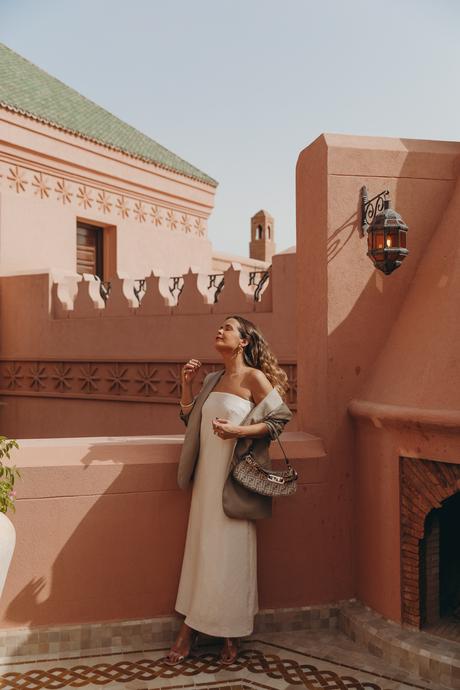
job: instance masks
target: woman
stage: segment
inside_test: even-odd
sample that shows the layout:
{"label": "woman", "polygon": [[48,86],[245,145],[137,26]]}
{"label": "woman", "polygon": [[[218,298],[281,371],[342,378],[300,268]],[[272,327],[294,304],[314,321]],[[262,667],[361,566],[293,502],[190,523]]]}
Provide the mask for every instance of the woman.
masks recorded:
{"label": "woman", "polygon": [[208,374],[204,379],[200,392],[193,398],[192,385],[202,363],[195,359],[189,360],[182,369],[182,392],[180,416],[187,427],[178,467],[178,485],[185,489],[193,477],[193,491],[182,568],[175,609],[186,616],[178,636],[166,659],[166,663],[174,665],[189,655],[198,632],[225,638],[220,660],[226,664],[233,663],[238,653],[238,638],[252,632],[254,615],[258,610],[255,519],[271,516],[271,498],[251,492],[234,481],[231,475],[232,463],[237,461],[251,448],[253,454],[262,465],[269,466],[268,448],[270,443],[293,416],[283,400],[288,387],[286,374],[279,366],[264,337],[254,324],[241,316],[234,315],[225,319],[215,338],[215,347],[223,359],[224,368]]}

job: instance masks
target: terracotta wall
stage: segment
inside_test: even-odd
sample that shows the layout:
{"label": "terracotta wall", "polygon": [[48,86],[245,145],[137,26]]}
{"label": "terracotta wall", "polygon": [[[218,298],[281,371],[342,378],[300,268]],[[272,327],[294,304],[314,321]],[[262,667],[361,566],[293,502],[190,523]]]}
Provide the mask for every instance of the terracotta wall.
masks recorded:
{"label": "terracotta wall", "polygon": [[[111,316],[99,309],[93,286],[82,284],[73,303],[73,287],[63,278],[54,290],[48,275],[3,278],[0,286],[1,352],[15,359],[91,362],[96,358],[114,364],[127,356],[142,363],[156,362],[177,363],[185,356],[197,356],[213,367],[212,335],[225,314],[249,313],[265,332],[281,361],[297,362],[297,429],[314,437],[324,450],[309,455],[306,449],[295,451],[305,477],[294,499],[279,504],[275,518],[259,525],[261,601],[264,606],[293,606],[329,602],[355,596],[395,621],[400,615],[400,557],[398,464],[400,455],[457,462],[460,456],[458,407],[459,367],[456,346],[458,342],[458,195],[455,190],[459,143],[323,135],[300,154],[297,169],[297,254],[275,255],[269,289],[258,307],[244,295],[238,270],[232,269],[218,305],[209,304],[201,277],[189,272],[179,307],[164,302],[159,276],[151,276],[152,313],[125,313],[133,308],[122,294],[129,286],[118,282],[114,306],[122,312]],[[168,564],[167,572],[158,560],[161,577],[177,577],[186,506],[181,495],[171,488],[173,457],[166,450],[159,457],[165,468],[148,476],[153,499],[138,507],[133,502],[127,522],[118,522],[121,512],[111,491],[113,466],[105,465],[106,451],[100,447],[96,453],[106,473],[95,497],[62,508],[70,511],[62,533],[50,540],[50,549],[37,571],[53,582],[53,563],[73,563],[79,548],[101,579],[84,582],[86,609],[105,573],[104,564],[94,560],[97,543],[79,539],[79,525],[91,524],[93,514],[128,543],[130,534],[129,517],[140,524],[141,542],[153,520],[158,525],[141,568],[157,565],[158,548]],[[390,277],[377,272],[366,255],[366,239],[359,236],[359,190],[366,183],[371,196],[388,187],[393,204],[407,222],[409,257]],[[112,400],[48,399],[42,393],[25,396],[9,387],[2,372],[3,414],[8,433],[20,417],[46,405],[64,426],[74,405],[85,405],[89,430],[91,408],[102,430]],[[127,611],[162,612],[171,610],[173,586],[155,601],[152,590],[140,589],[131,601],[105,613],[125,616]],[[26,560],[22,555],[10,585],[3,624],[11,626],[19,602],[24,612],[36,585],[18,574]],[[49,477],[51,495],[36,493],[43,519],[61,490],[68,470],[61,467],[58,478]],[[122,448],[116,462],[130,466],[134,484],[122,477],[128,493],[135,494],[146,462],[125,457]],[[55,591],[63,602],[71,569],[62,568]],[[178,522],[171,547],[163,532],[164,516]],[[75,487],[87,471],[82,469],[88,448],[76,456]],[[45,622],[57,608],[46,609],[49,590],[34,621]],[[171,489],[171,504],[162,515],[160,493]],[[16,517],[27,535],[27,500]],[[119,598],[120,577],[113,581],[109,601]],[[120,411],[141,402],[112,403]],[[153,413],[141,433],[152,433]],[[180,426],[164,428],[157,433],[181,432]],[[115,560],[115,547],[107,554],[108,562]],[[130,435],[138,428],[132,414]],[[34,482],[28,481],[22,489],[29,492]],[[122,414],[112,421],[122,426]],[[59,561],[61,550],[69,560]]]}
{"label": "terracotta wall", "polygon": [[[460,183],[458,179],[460,145],[443,142],[404,142],[408,150],[401,167],[400,178],[394,184],[398,207],[412,229],[408,236],[418,261],[411,271],[411,280],[394,307],[393,327],[375,357],[367,377],[349,408],[356,420],[356,579],[358,596],[366,603],[386,616],[398,621],[402,619],[401,564],[401,532],[400,501],[401,491],[399,473],[400,457],[460,464],[460,397],[460,373],[458,299],[460,285],[459,240],[458,229],[460,218]],[[415,176],[422,146],[425,150],[417,180]],[[435,211],[437,217],[429,227],[427,221]],[[425,505],[426,497],[421,495],[418,507]],[[391,300],[392,292],[385,290],[383,294]],[[456,490],[450,487],[444,498]],[[366,522],[360,523],[361,515],[366,515]],[[438,493],[434,484],[431,492]],[[404,272],[405,265],[397,271]]]}
{"label": "terracotta wall", "polygon": [[[5,628],[152,617],[173,612],[184,547],[190,492],[178,490],[176,481],[177,463],[184,436],[138,437],[132,436],[125,438],[97,438],[22,440],[14,459],[23,476],[17,487],[17,512],[11,515],[17,534],[17,544],[0,604],[0,627]],[[310,569],[309,551],[297,547],[305,531],[308,506],[302,498],[309,485],[322,480],[325,453],[320,439],[304,433],[284,432],[283,444],[299,471],[300,492],[298,497],[275,501],[274,518],[259,524],[258,555],[260,607],[265,608],[301,605],[306,597],[304,582],[298,574]],[[271,451],[274,463],[282,466],[279,448],[274,445]]]}
{"label": "terracotta wall", "polygon": [[[328,470],[324,484],[312,488],[315,507],[310,516],[320,537],[309,543],[312,561],[325,580],[320,592],[307,572],[309,602],[354,596],[397,621],[399,614],[399,555],[397,461],[391,442],[382,431],[374,430],[373,442],[359,433],[356,439],[348,407],[351,399],[365,396],[367,381],[372,381],[372,400],[384,399],[416,401],[422,390],[436,389],[436,405],[440,405],[448,376],[442,365],[432,377],[427,370],[433,364],[427,358],[432,344],[439,364],[443,353],[449,352],[450,374],[457,382],[444,399],[451,407],[458,387],[458,358],[453,354],[459,336],[453,338],[454,284],[449,284],[449,300],[440,313],[443,279],[440,273],[432,275],[431,295],[419,287],[415,298],[417,310],[408,294],[422,259],[434,250],[430,242],[450,203],[455,184],[459,143],[329,135],[322,135],[300,154],[297,166],[298,427],[319,435],[324,441],[328,459]],[[401,267],[388,277],[374,269],[366,254],[367,242],[358,233],[360,186],[367,185],[370,197],[388,188],[392,203],[409,226],[408,243],[410,254]],[[412,337],[391,343],[391,333],[398,325],[404,304],[412,316],[404,312]],[[448,236],[439,239],[438,254],[455,262]],[[401,376],[412,394],[400,396]],[[451,239],[458,225],[458,214],[450,221]],[[390,343],[384,356],[385,366],[380,366],[379,353]],[[440,337],[438,327],[443,322],[442,332],[448,343]]]}
{"label": "terracotta wall", "polygon": [[[56,272],[0,277],[0,394],[1,398],[0,417],[3,433],[14,438],[100,435],[176,433],[183,431],[178,412],[181,365],[191,357],[201,359],[203,365],[196,388],[208,370],[222,367],[222,362],[214,348],[214,336],[227,314],[240,313],[259,325],[290,378],[291,388],[288,403],[296,410],[296,337],[295,252],[274,255],[270,280],[264,286],[260,301],[254,301],[254,286],[249,287],[249,274],[234,263],[224,274],[225,284],[218,301],[214,302],[215,288],[208,289],[209,277],[206,273],[187,273],[179,300],[169,292],[169,275],[150,275],[140,306],[133,293],[133,281],[114,279],[107,303],[100,297],[99,284],[89,277],[76,283],[74,278]],[[296,422],[292,420],[289,428],[296,429]]]}

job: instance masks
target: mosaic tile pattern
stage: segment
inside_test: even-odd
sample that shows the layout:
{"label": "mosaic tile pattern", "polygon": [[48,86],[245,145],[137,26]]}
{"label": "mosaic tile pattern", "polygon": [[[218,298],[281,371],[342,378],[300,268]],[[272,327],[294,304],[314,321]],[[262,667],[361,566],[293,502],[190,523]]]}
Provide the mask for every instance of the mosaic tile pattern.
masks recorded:
{"label": "mosaic tile pattern", "polygon": [[410,681],[402,682],[388,670],[385,674],[370,671],[348,663],[334,663],[325,658],[270,642],[252,639],[245,642],[234,664],[226,667],[219,662],[219,646],[208,647],[198,651],[195,655],[174,667],[163,664],[165,649],[150,650],[148,654],[113,655],[104,657],[71,658],[59,661],[51,660],[34,664],[18,663],[5,667],[0,666],[0,690],[41,690],[54,688],[87,687],[101,686],[113,688],[149,688],[157,690],[163,688],[193,687],[235,690],[255,687],[278,690],[294,686],[302,686],[309,689],[340,690],[423,690],[429,687]]}
{"label": "mosaic tile pattern", "polygon": [[[265,643],[273,645],[270,652],[278,655],[283,663],[286,658],[284,650],[307,654],[309,663],[322,673],[325,668],[338,674],[337,665],[354,676],[358,671],[370,673],[372,679],[388,676],[391,668],[391,682],[404,685],[385,685],[380,681],[375,684],[377,688],[417,687],[429,690],[460,688],[460,645],[422,632],[408,630],[388,621],[354,599],[331,605],[261,611],[256,616],[254,634],[244,639],[245,648],[258,649]],[[216,669],[216,640],[200,634],[200,653],[207,649],[215,658],[206,659],[207,671],[202,665],[198,674],[191,668],[184,668],[180,678],[169,669],[145,684],[141,667],[130,666],[133,679],[120,684],[113,676],[111,668],[117,660],[138,664],[143,659],[151,673],[159,657],[166,652],[176,635],[181,623],[180,616],[146,619],[82,625],[4,631],[0,632],[0,672],[39,671],[38,678],[26,676],[1,687],[26,688],[32,678],[36,688],[47,687],[42,673],[53,668],[68,669],[81,665],[89,667],[77,672],[83,675],[73,681],[72,687],[101,685],[115,687],[157,688],[160,681],[164,686],[174,684],[183,687],[186,677],[195,685],[213,683],[224,679],[227,669]],[[312,685],[299,677],[296,682],[281,676],[276,680],[283,689],[296,683],[308,687],[329,687]],[[60,681],[55,675],[48,679],[49,687],[66,687],[70,678],[64,675]],[[108,663],[97,681],[93,666]],[[269,678],[276,672],[265,667]],[[357,686],[347,680],[349,690]],[[335,680],[337,689],[342,686]]]}
{"label": "mosaic tile pattern", "polygon": [[[38,654],[42,659],[48,655],[55,657],[77,651],[85,653],[92,651],[100,654],[132,651],[150,649],[159,643],[169,642],[178,631],[182,620],[177,616],[165,616],[152,619],[145,619],[53,627],[39,627],[32,629],[16,629],[0,631],[0,663],[15,659],[36,659]],[[337,627],[340,605],[326,605],[324,606],[309,606],[297,608],[271,609],[262,610],[255,616],[254,633],[309,629],[325,629]]]}
{"label": "mosaic tile pattern", "polygon": [[358,601],[351,601],[341,607],[339,619],[339,628],[351,639],[365,646],[374,655],[388,661],[393,665],[409,671],[424,680],[429,680],[456,690],[460,690],[460,643],[435,636],[423,631],[402,627],[395,623],[387,620]]}

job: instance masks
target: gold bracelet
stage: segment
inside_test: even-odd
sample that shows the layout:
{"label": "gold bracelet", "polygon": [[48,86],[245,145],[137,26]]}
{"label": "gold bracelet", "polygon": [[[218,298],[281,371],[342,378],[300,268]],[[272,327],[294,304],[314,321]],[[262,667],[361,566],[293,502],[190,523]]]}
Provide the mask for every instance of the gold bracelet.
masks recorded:
{"label": "gold bracelet", "polygon": [[180,405],[185,408],[190,407],[194,404],[195,400],[192,400],[192,402],[188,404],[181,403],[183,402],[181,401],[180,400]]}

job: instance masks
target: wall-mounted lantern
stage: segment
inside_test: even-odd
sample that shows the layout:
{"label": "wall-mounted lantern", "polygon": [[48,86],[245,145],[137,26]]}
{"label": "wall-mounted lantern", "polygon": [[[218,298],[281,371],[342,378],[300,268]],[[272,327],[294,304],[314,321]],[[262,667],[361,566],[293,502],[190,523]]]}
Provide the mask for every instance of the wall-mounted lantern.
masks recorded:
{"label": "wall-mounted lantern", "polygon": [[400,266],[402,262],[409,252],[406,246],[406,235],[408,227],[397,212],[390,207],[389,191],[385,190],[371,199],[368,199],[367,189],[364,185],[361,189],[361,214],[362,238],[367,231],[368,249],[367,253],[377,268],[387,275]]}

